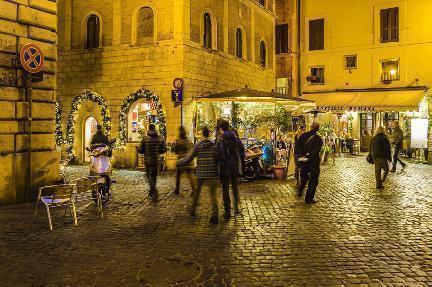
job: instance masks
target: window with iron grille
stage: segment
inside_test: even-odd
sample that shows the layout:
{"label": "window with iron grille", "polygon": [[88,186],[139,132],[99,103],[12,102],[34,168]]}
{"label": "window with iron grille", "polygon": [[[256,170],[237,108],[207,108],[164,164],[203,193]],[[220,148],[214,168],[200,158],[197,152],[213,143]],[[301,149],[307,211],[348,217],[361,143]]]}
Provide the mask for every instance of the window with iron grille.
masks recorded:
{"label": "window with iron grille", "polygon": [[310,51],[319,50],[324,50],[324,19],[318,19],[314,20],[310,20],[309,23],[309,49]]}
{"label": "window with iron grille", "polygon": [[388,82],[400,80],[400,74],[399,59],[388,59],[386,60],[382,60],[380,61],[381,67],[381,71],[380,80],[383,82]]}
{"label": "window with iron grille", "polygon": [[392,42],[398,42],[399,40],[399,9],[400,8],[396,7],[394,8],[390,8],[381,10],[380,12],[381,34],[381,43]]}
{"label": "window with iron grille", "polygon": [[276,26],[276,54],[287,53],[288,53],[288,24],[282,24]]}
{"label": "window with iron grille", "polygon": [[310,70],[310,74],[307,78],[307,80],[309,83],[309,85],[323,85],[325,84],[324,73],[324,67],[322,66],[318,66],[316,67],[311,67]]}
{"label": "window with iron grille", "polygon": [[346,56],[345,57],[345,69],[357,69],[357,55],[348,55]]}

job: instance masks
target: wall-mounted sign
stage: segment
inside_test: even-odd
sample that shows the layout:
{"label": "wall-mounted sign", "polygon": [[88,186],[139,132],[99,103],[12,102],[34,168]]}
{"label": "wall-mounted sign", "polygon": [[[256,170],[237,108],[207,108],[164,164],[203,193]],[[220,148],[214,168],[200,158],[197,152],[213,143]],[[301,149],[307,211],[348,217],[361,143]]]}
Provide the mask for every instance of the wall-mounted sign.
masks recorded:
{"label": "wall-mounted sign", "polygon": [[20,61],[23,68],[24,69],[28,72],[33,74],[34,73],[38,73],[42,70],[44,63],[44,56],[41,49],[35,44],[33,43],[28,43],[23,46],[20,50]]}
{"label": "wall-mounted sign", "polygon": [[183,100],[183,91],[181,90],[172,90],[171,96],[172,100],[172,102],[177,103],[181,103]]}
{"label": "wall-mounted sign", "polygon": [[177,78],[175,79],[174,79],[173,83],[173,87],[178,90],[182,90],[184,86],[184,82],[183,78]]}
{"label": "wall-mounted sign", "polygon": [[428,144],[428,120],[426,119],[412,119],[411,122],[411,147],[414,148],[427,148]]}

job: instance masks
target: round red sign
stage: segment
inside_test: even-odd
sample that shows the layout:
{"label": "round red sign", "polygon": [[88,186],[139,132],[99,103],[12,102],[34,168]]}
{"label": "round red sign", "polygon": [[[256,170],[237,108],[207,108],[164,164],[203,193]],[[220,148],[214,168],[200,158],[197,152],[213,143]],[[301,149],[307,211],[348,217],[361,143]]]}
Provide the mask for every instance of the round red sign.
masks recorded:
{"label": "round red sign", "polygon": [[20,51],[20,61],[23,68],[30,73],[37,73],[41,71],[43,67],[44,62],[44,58],[43,54],[41,50],[36,44],[32,43],[28,43],[28,44],[23,45]]}

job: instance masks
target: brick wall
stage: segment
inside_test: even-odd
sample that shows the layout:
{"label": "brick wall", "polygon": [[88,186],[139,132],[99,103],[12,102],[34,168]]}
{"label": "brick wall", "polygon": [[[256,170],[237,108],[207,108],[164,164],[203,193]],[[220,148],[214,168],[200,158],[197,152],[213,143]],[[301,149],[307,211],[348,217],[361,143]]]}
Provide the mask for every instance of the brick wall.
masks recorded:
{"label": "brick wall", "polygon": [[57,7],[55,1],[41,0],[0,0],[0,100],[2,107],[0,111],[0,204],[23,201],[25,197],[26,183],[28,139],[28,115],[27,110],[28,106],[23,86],[22,72],[14,67],[13,60],[18,58],[19,49],[23,44],[31,42],[39,45],[45,55],[44,78],[43,82],[33,84],[32,127],[32,191],[30,198],[35,199],[38,186],[50,184],[59,178],[59,155],[56,151],[53,131],[54,133],[56,73],[57,50],[56,46],[57,38],[56,32],[57,24]]}

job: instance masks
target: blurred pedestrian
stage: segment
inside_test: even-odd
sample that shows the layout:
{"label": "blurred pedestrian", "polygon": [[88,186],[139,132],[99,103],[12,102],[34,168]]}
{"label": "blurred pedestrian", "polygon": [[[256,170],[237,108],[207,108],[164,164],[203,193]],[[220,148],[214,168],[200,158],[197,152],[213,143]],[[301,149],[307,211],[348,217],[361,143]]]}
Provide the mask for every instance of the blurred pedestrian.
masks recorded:
{"label": "blurred pedestrian", "polygon": [[[372,138],[370,146],[371,151],[370,153],[372,157],[372,161],[374,164],[375,169],[376,187],[378,189],[383,189],[383,183],[387,177],[389,170],[389,163],[392,159],[391,154],[391,149],[390,142],[386,134],[383,126],[379,126],[376,131],[376,135]],[[381,173],[382,169],[384,172],[383,177]]]}
{"label": "blurred pedestrian", "polygon": [[300,166],[300,183],[298,189],[298,195],[301,196],[307,183],[308,186],[305,199],[306,204],[310,204],[316,202],[314,198],[319,181],[320,169],[320,153],[323,146],[323,141],[321,137],[317,133],[320,127],[319,123],[315,122],[311,126],[311,130],[302,134],[298,140],[298,146],[297,144],[299,155],[302,156],[298,159]]}
{"label": "blurred pedestrian", "polygon": [[299,165],[298,160],[301,156],[300,153],[300,149],[298,146],[298,141],[300,137],[306,130],[304,125],[301,125],[297,130],[294,137],[294,157],[295,171],[294,176],[297,181],[298,185],[299,183],[300,168]]}
{"label": "blurred pedestrian", "polygon": [[149,129],[147,135],[142,138],[140,145],[139,150],[141,154],[144,154],[144,158],[146,170],[146,175],[148,179],[150,187],[149,195],[156,203],[158,199],[157,182],[157,177],[159,169],[160,155],[166,153],[166,147],[164,139],[157,133],[156,128],[154,124],[150,124]]}
{"label": "blurred pedestrian", "polygon": [[245,153],[244,145],[241,141],[235,134],[235,133],[229,130],[229,124],[226,120],[221,120],[218,127],[219,131],[217,142],[219,157],[219,169],[222,186],[222,190],[224,205],[224,218],[228,220],[231,216],[231,202],[229,190],[230,183],[232,187],[234,206],[234,210],[236,215],[240,213],[239,206],[238,177],[240,168],[244,168],[240,165],[244,163]]}
{"label": "blurred pedestrian", "polygon": [[[181,160],[190,152],[192,148],[192,144],[187,137],[185,128],[181,125],[179,128],[179,137],[176,141],[174,147],[174,151],[177,155],[177,160]],[[176,174],[176,185],[175,189],[173,193],[179,196],[180,190],[180,186],[181,178],[182,174],[186,174],[191,186],[192,190],[191,196],[192,197],[196,187],[195,183],[195,179],[193,173],[193,162],[191,162],[187,165],[179,167],[177,167]]]}
{"label": "blurred pedestrian", "polygon": [[402,149],[403,139],[404,135],[402,130],[398,121],[397,121],[392,125],[394,125],[393,138],[392,144],[394,149],[392,165],[392,170],[391,168],[390,172],[394,172],[396,171],[397,163],[398,162],[402,165],[402,169],[403,171],[406,167],[406,163],[402,162],[399,157],[399,154]]}
{"label": "blurred pedestrian", "polygon": [[203,139],[197,143],[190,154],[184,158],[178,161],[177,166],[179,167],[186,166],[191,163],[194,158],[197,158],[196,176],[198,183],[193,195],[193,201],[191,206],[189,209],[189,213],[193,216],[195,216],[200,194],[203,186],[206,185],[210,188],[210,195],[212,207],[212,214],[210,220],[211,223],[215,224],[219,222],[218,211],[218,207],[216,195],[218,172],[218,152],[216,144],[209,139],[210,133],[207,127],[204,127],[202,133]]}

